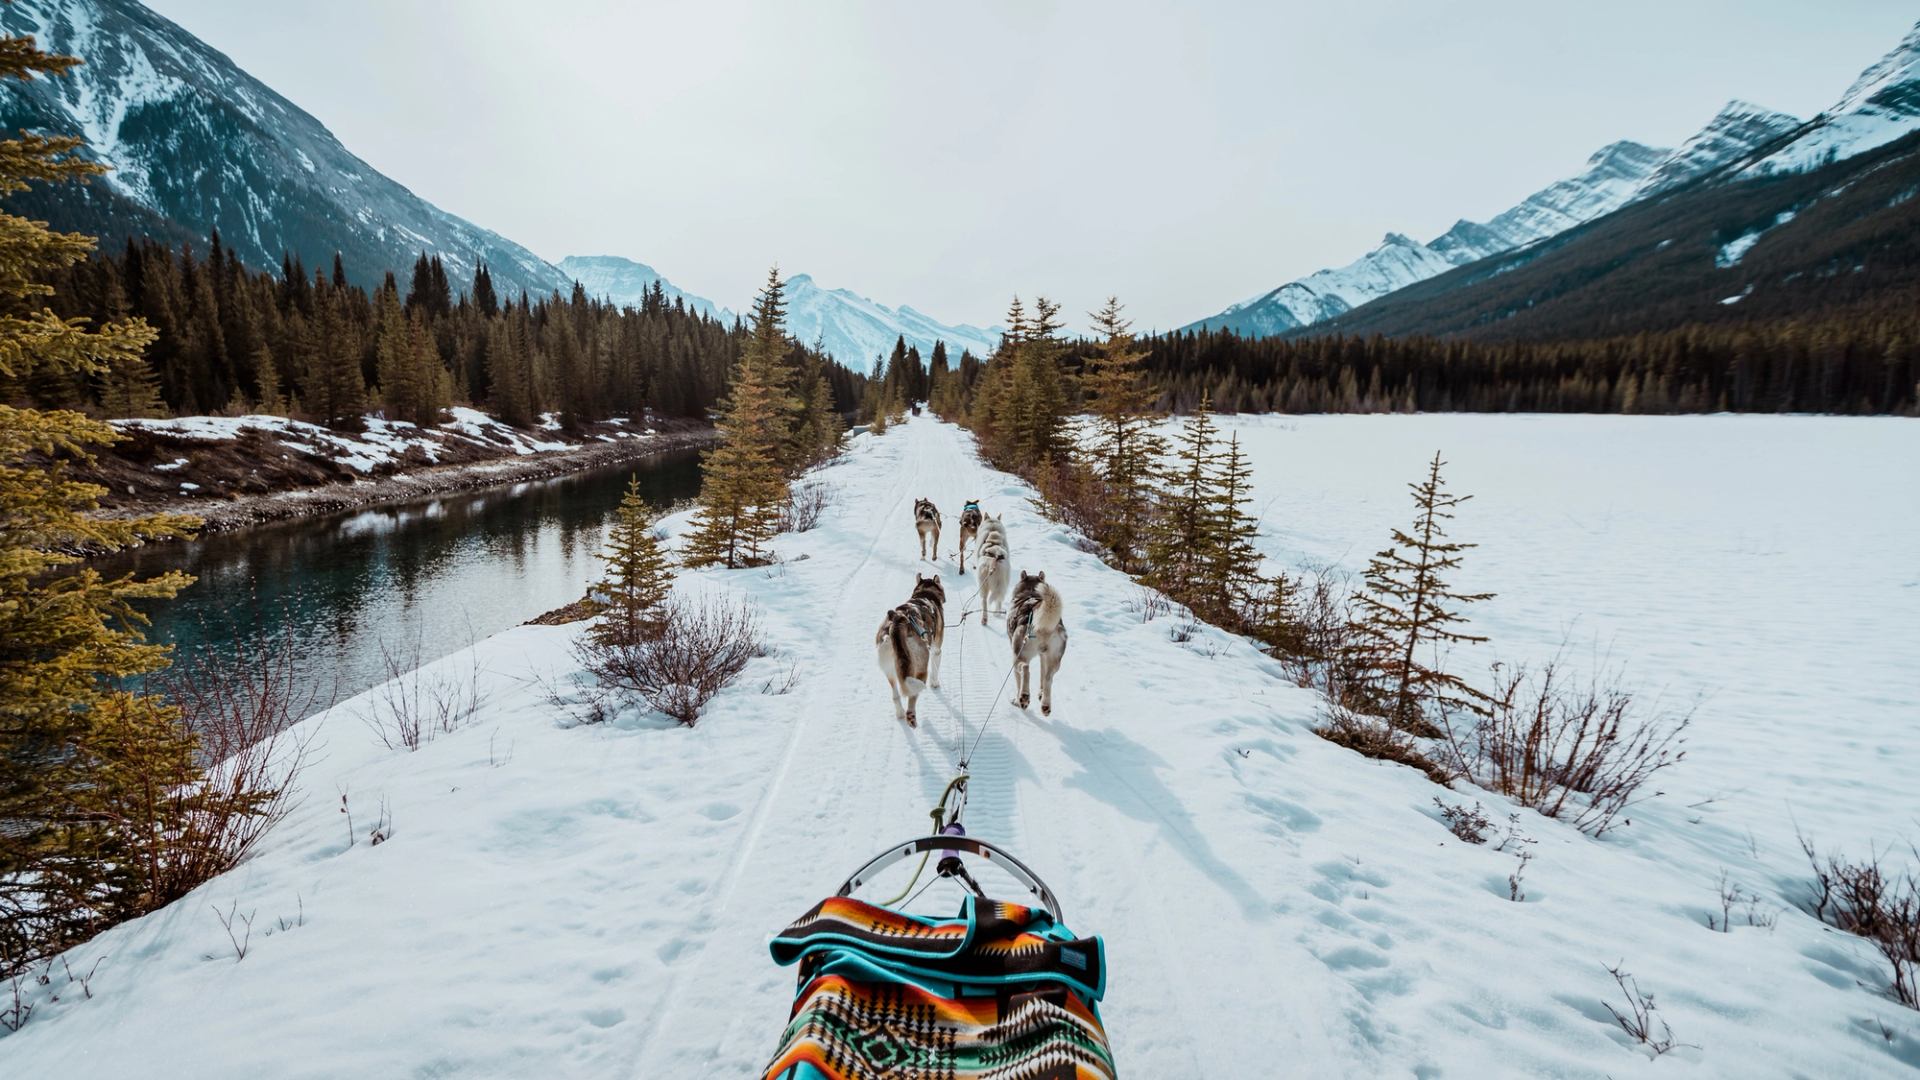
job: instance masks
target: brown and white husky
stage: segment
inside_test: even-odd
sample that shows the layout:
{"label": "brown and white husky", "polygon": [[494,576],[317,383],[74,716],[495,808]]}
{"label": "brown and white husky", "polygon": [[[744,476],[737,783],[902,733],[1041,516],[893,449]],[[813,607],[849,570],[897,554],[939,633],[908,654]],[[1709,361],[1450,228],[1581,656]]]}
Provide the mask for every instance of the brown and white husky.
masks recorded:
{"label": "brown and white husky", "polygon": [[917,726],[916,706],[918,697],[925,688],[939,686],[939,670],[944,637],[944,589],[937,574],[926,578],[916,573],[916,586],[909,600],[888,612],[875,636],[876,658],[890,685],[897,717]]}
{"label": "brown and white husky", "polygon": [[1046,583],[1043,571],[1035,574],[1022,573],[1014,592],[1006,624],[1012,652],[1017,686],[1013,704],[1024,709],[1029,705],[1031,684],[1031,663],[1037,659],[1040,666],[1038,695],[1043,715],[1050,715],[1052,682],[1066,650],[1068,634],[1063,615],[1063,602],[1058,590]]}
{"label": "brown and white husky", "polygon": [[[938,560],[939,537],[941,528],[941,515],[932,500],[916,498],[914,506],[915,527],[920,541],[920,558],[925,559]],[[929,539],[931,539],[931,556],[929,552]]]}
{"label": "brown and white husky", "polygon": [[1011,578],[1010,549],[1001,515],[986,516],[981,524],[976,552],[981,608],[981,625],[986,625],[989,610],[1004,610]]}
{"label": "brown and white husky", "polygon": [[967,571],[965,560],[969,545],[975,541],[981,526],[983,517],[978,498],[965,502],[959,520],[959,572],[963,574]]}

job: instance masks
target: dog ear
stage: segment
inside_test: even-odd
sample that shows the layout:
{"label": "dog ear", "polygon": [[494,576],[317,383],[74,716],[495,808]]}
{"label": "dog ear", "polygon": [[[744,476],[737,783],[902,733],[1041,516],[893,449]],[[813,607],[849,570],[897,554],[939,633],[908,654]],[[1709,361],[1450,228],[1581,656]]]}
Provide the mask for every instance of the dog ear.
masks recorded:
{"label": "dog ear", "polygon": [[1021,581],[1024,583],[1032,579],[1032,575],[1024,570],[1021,573]]}
{"label": "dog ear", "polygon": [[1035,576],[1036,581],[1044,582],[1045,578],[1045,573],[1044,570],[1037,573]]}

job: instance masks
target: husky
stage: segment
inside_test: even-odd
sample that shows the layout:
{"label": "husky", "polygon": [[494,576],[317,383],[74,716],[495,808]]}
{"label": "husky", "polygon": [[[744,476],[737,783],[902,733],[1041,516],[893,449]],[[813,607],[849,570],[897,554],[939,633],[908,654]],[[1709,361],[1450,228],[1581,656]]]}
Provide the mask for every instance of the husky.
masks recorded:
{"label": "husky", "polygon": [[972,499],[965,503],[959,519],[959,573],[966,573],[965,559],[968,547],[976,538],[981,527],[982,517],[979,499]]}
{"label": "husky", "polygon": [[1044,570],[1031,575],[1023,571],[1014,593],[1006,623],[1018,688],[1012,703],[1023,710],[1030,703],[1031,663],[1037,659],[1041,667],[1038,694],[1042,715],[1050,715],[1052,682],[1066,650],[1068,633],[1063,617],[1063,602],[1059,592],[1045,581]]}
{"label": "husky", "polygon": [[944,590],[938,574],[928,577],[916,574],[916,585],[909,600],[888,612],[875,637],[876,659],[889,682],[897,717],[917,727],[916,704],[922,690],[929,687],[938,688],[941,656],[944,639]]}
{"label": "husky", "polygon": [[1004,610],[1011,577],[1010,552],[1001,515],[984,517],[980,529],[976,553],[981,607],[981,625],[987,625],[987,616],[990,609]]}
{"label": "husky", "polygon": [[[921,559],[937,560],[939,553],[939,538],[941,527],[941,515],[932,500],[917,498],[914,505],[915,526],[920,542],[920,555]],[[929,556],[929,539],[931,539],[931,556]]]}

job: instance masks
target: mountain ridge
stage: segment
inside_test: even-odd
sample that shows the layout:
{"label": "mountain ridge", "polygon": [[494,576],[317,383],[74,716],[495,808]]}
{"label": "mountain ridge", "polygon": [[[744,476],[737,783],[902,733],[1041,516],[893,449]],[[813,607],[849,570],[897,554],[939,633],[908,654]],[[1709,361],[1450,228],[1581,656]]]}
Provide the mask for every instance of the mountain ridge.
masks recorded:
{"label": "mountain ridge", "polygon": [[114,169],[88,186],[86,197],[46,191],[33,206],[58,211],[56,226],[92,232],[109,243],[156,217],[203,241],[215,228],[248,265],[276,268],[289,253],[311,268],[324,268],[338,251],[350,277],[371,285],[389,270],[403,271],[423,251],[439,256],[456,282],[469,281],[478,262],[486,262],[498,288],[539,293],[570,286],[564,273],[515,242],[435,206],[353,154],[322,123],[186,30],[133,0],[20,0],[0,7],[0,27],[10,34],[32,34],[44,49],[80,56],[84,62],[63,76],[10,84],[0,98],[0,125],[84,137],[86,155]]}

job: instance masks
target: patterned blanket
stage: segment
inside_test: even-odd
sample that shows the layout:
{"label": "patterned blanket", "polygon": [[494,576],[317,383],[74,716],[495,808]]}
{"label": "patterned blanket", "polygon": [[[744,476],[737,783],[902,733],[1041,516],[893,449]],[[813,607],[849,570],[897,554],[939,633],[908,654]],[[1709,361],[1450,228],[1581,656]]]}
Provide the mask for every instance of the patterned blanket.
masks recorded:
{"label": "patterned blanket", "polygon": [[770,946],[776,963],[800,965],[799,987],[789,1023],[764,1077],[772,1080],[1110,1080],[1117,1075],[1096,1007],[1105,990],[1104,952],[1100,938],[1078,939],[1043,909],[968,897],[958,918],[938,920],[906,915],[847,897],[826,899],[776,937]]}

